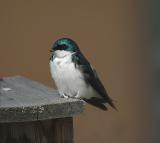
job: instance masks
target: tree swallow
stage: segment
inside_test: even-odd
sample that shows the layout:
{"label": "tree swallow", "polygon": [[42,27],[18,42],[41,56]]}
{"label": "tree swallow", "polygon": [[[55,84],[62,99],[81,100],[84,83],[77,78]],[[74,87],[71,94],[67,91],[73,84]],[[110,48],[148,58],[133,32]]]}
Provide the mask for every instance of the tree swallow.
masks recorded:
{"label": "tree swallow", "polygon": [[86,102],[103,110],[108,110],[104,103],[107,103],[112,107],[117,110],[117,109],[114,105],[112,100],[108,95],[96,72],[94,68],[93,67],[84,56],[80,50],[78,46],[72,39],[66,38],[61,38],[56,41],[53,45],[51,49],[50,66],[51,75],[54,80],[59,92],[60,96],[66,98],[75,98],[80,99]]}

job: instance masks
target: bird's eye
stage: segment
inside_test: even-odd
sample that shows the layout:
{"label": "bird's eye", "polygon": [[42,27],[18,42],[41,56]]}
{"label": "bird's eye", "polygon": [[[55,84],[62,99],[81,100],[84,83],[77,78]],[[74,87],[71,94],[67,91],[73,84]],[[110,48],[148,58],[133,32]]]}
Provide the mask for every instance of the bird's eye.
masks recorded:
{"label": "bird's eye", "polygon": [[56,48],[56,50],[65,50],[67,48],[66,45],[58,45]]}

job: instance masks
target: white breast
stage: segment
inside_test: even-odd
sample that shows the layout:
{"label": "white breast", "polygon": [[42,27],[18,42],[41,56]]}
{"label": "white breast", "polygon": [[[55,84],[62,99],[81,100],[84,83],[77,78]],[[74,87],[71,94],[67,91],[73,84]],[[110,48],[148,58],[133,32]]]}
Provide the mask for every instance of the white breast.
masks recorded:
{"label": "white breast", "polygon": [[59,52],[59,55],[64,55],[58,57],[58,54],[57,55],[54,59],[53,57],[53,61],[50,61],[50,68],[52,77],[55,81],[57,87],[61,95],[65,94],[66,95],[70,97],[80,98],[82,97],[89,98],[93,96],[97,96],[97,94],[93,89],[91,86],[86,85],[85,81],[84,80],[81,72],[77,69],[76,69],[74,64],[72,61],[72,53],[64,51],[66,52],[65,55],[63,50],[63,54],[60,54]]}

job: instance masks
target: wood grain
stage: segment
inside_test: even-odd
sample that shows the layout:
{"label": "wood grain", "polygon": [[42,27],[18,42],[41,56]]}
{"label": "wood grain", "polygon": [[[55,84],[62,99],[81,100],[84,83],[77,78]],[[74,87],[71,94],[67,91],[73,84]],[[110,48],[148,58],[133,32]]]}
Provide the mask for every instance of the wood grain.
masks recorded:
{"label": "wood grain", "polygon": [[62,118],[50,120],[40,121],[31,122],[13,123],[1,123],[0,126],[0,143],[73,143],[73,121],[72,117],[68,117],[66,118]]}

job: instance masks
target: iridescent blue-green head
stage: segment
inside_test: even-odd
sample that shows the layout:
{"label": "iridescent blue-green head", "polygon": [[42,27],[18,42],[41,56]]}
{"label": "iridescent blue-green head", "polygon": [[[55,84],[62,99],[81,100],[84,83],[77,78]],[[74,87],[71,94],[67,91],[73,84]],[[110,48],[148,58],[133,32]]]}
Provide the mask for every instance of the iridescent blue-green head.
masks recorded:
{"label": "iridescent blue-green head", "polygon": [[79,47],[78,46],[72,39],[66,38],[60,38],[62,39],[58,39],[53,45],[51,49],[51,53],[52,52],[59,50],[67,51],[71,52],[75,52],[79,51]]}

